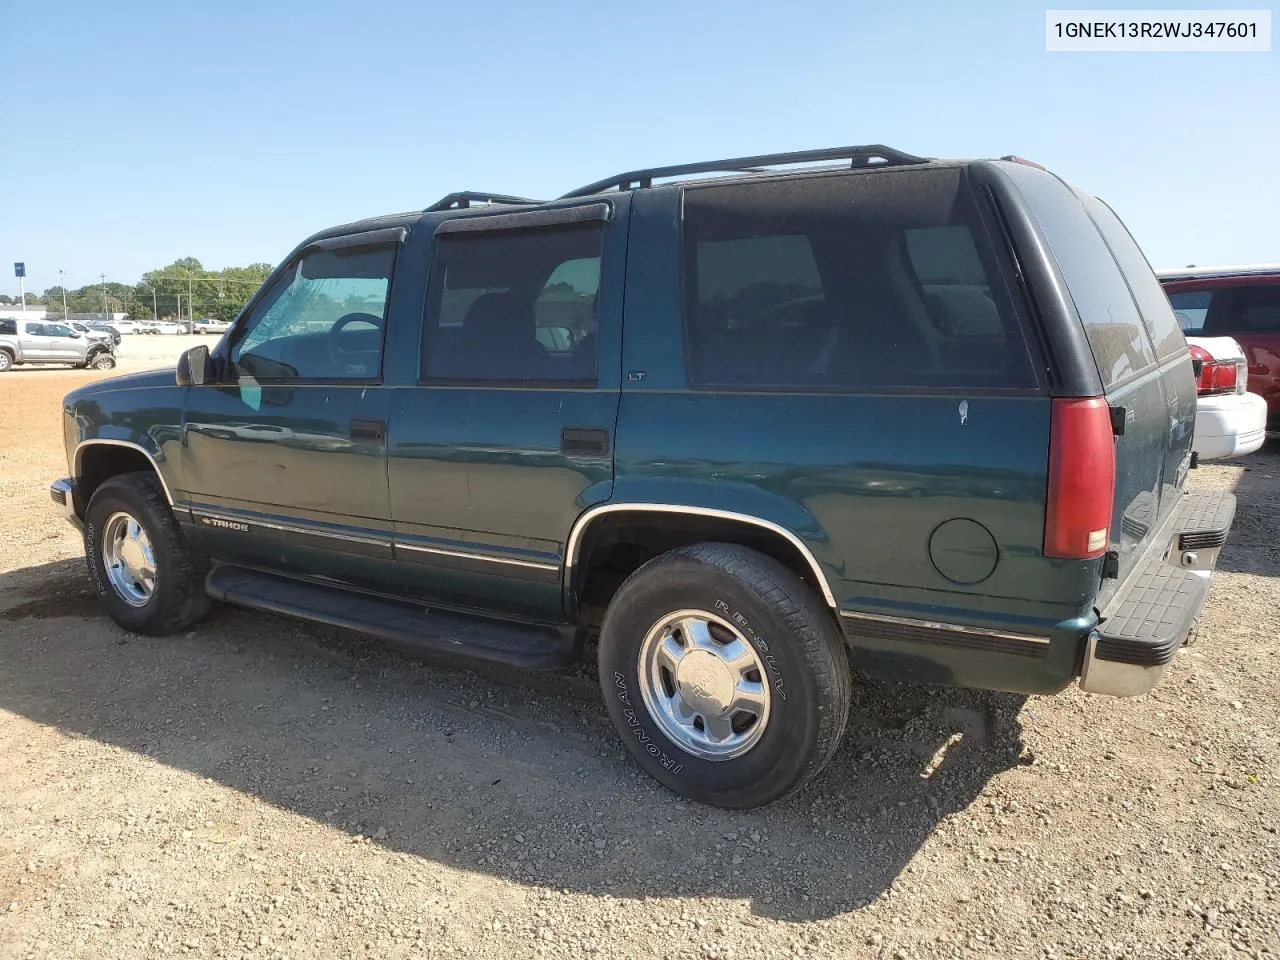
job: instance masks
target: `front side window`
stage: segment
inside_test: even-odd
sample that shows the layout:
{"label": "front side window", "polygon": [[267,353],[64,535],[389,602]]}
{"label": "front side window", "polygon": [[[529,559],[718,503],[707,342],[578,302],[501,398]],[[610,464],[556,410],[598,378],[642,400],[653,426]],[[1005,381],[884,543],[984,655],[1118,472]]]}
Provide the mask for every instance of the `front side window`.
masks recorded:
{"label": "front side window", "polygon": [[1199,336],[1203,334],[1205,321],[1213,301],[1213,292],[1209,290],[1173,292],[1168,297],[1175,316],[1184,336]]}
{"label": "front side window", "polygon": [[597,224],[577,224],[560,227],[442,235],[436,242],[424,328],[422,373],[426,380],[534,384],[595,383],[597,355],[597,296],[600,279],[602,228]]}
{"label": "front side window", "polygon": [[261,380],[374,380],[380,376],[387,302],[398,247],[394,245],[317,250],[306,254],[282,273],[236,333],[229,356],[235,376]]}
{"label": "front side window", "polygon": [[69,338],[75,336],[75,332],[68,325],[53,323],[48,323],[44,325],[45,335],[54,337]]}
{"label": "front side window", "polygon": [[853,390],[882,387],[954,388],[1035,386],[1034,374],[1022,334],[998,276],[993,253],[959,168],[814,177],[686,189],[684,206],[685,316],[689,374],[694,385],[789,390]]}

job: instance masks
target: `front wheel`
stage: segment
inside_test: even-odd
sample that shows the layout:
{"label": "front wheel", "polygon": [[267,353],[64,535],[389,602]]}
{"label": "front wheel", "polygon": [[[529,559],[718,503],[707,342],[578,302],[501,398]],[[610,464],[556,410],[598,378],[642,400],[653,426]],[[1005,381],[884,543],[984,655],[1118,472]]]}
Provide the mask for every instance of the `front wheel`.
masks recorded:
{"label": "front wheel", "polygon": [[115,368],[116,362],[112,356],[105,354],[101,354],[96,357],[90,362],[89,366],[96,370],[110,370]]}
{"label": "front wheel", "polygon": [[611,602],[600,633],[599,677],[609,713],[635,759],[658,781],[687,798],[727,808],[750,808],[774,801],[814,776],[830,758],[841,738],[847,718],[851,684],[849,660],[835,620],[816,592],[776,560],[737,545],[709,543],[675,549],[645,564],[626,581]]}
{"label": "front wheel", "polygon": [[87,565],[105,611],[123,628],[143,634],[161,635],[179,631],[195,623],[210,607],[204,586],[207,563],[193,550],[182,533],[155,476],[145,471],[119,475],[102,483],[93,494],[86,511],[84,538]]}

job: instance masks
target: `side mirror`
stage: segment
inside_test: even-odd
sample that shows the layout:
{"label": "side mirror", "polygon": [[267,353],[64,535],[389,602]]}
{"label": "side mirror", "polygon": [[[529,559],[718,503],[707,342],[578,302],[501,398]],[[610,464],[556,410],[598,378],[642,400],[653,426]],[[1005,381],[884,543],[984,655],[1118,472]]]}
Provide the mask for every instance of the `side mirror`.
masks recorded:
{"label": "side mirror", "polygon": [[175,379],[178,386],[199,386],[214,381],[213,363],[207,345],[198,345],[187,350],[179,358],[176,369]]}

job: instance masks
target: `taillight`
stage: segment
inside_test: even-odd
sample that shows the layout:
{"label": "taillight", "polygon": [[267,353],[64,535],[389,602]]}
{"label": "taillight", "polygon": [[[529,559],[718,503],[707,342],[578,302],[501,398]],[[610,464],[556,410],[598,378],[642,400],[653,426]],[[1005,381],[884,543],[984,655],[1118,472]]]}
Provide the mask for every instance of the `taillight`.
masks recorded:
{"label": "taillight", "polygon": [[1104,397],[1078,399],[1053,399],[1052,404],[1044,548],[1045,557],[1065,559],[1088,559],[1101,556],[1108,546],[1115,481],[1115,451],[1110,409]]}
{"label": "taillight", "polygon": [[1247,370],[1245,361],[1241,359],[1216,360],[1207,350],[1196,345],[1190,345],[1189,349],[1194,360],[1199,360],[1200,369],[1197,381],[1197,392],[1199,396],[1244,393],[1247,388]]}

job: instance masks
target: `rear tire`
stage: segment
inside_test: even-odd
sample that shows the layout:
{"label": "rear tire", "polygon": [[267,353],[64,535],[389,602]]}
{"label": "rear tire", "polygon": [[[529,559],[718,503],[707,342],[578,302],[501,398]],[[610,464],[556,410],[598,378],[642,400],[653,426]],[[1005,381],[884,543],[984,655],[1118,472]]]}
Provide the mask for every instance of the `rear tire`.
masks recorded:
{"label": "rear tire", "polygon": [[0,373],[8,372],[12,367],[14,363],[14,357],[6,350],[0,349]]}
{"label": "rear tire", "polygon": [[116,623],[130,631],[151,635],[163,635],[183,630],[200,620],[211,604],[203,586],[209,565],[189,544],[180,529],[156,477],[151,472],[140,471],[116,476],[99,485],[87,507],[84,537],[87,565],[104,609]]}
{"label": "rear tire", "polygon": [[721,807],[743,809],[770,803],[812,778],[834,754],[847,720],[851,687],[849,658],[836,622],[819,595],[778,561],[738,545],[707,543],[678,548],[647,562],[622,585],[610,604],[600,633],[599,678],[609,714],[637,762],[660,783],[684,797]]}

